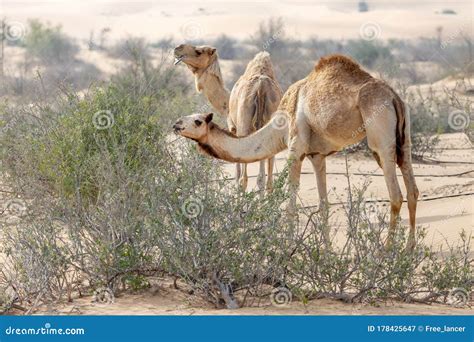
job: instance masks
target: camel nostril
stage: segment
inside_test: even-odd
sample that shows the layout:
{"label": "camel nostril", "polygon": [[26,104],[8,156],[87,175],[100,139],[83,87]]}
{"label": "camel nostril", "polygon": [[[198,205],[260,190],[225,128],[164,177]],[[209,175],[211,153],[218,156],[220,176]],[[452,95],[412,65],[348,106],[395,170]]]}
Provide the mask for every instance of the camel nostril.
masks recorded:
{"label": "camel nostril", "polygon": [[183,123],[182,120],[180,120],[176,122],[172,127],[175,131],[178,131],[183,129],[180,125]]}

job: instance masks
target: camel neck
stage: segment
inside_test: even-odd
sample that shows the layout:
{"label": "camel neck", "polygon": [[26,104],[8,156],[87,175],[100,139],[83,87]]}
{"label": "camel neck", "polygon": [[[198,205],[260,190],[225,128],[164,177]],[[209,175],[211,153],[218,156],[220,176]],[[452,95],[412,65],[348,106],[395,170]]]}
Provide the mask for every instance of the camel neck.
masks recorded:
{"label": "camel neck", "polygon": [[218,111],[220,115],[227,117],[229,113],[229,102],[230,94],[228,90],[223,86],[215,76],[211,75],[206,77],[213,80],[209,81],[215,84],[209,88],[208,86],[201,88],[204,95],[210,103],[214,109]]}
{"label": "camel neck", "polygon": [[196,78],[196,87],[198,92],[202,91],[204,95],[214,108],[223,116],[227,116],[229,112],[229,104],[230,92],[225,88],[222,77],[218,60],[216,59],[212,64],[202,71],[197,73]]}
{"label": "camel neck", "polygon": [[279,128],[277,124],[273,118],[268,124],[256,132],[246,137],[237,137],[226,131],[214,124],[210,125],[208,135],[206,141],[199,142],[199,146],[208,154],[216,158],[232,162],[249,163],[270,158],[276,154],[287,148],[288,133],[288,129]]}

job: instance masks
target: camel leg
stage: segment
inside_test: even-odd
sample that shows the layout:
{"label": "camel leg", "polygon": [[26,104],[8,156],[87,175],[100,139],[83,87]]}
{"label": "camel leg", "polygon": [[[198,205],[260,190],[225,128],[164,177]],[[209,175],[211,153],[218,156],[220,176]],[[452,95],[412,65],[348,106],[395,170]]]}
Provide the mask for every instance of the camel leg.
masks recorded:
{"label": "camel leg", "polygon": [[274,157],[267,159],[267,178],[266,189],[268,193],[271,193],[273,188],[273,175],[274,161]]}
{"label": "camel leg", "polygon": [[237,184],[237,186],[240,186],[241,170],[241,164],[239,163],[234,164],[236,165],[235,180]]}
{"label": "camel leg", "polygon": [[368,95],[363,97],[359,105],[364,122],[366,122],[366,129],[368,145],[373,152],[376,159],[383,171],[385,180],[389,195],[391,206],[390,223],[387,241],[386,243],[387,247],[392,244],[399,215],[403,200],[396,174],[396,134],[397,122],[395,110],[391,105],[388,106],[381,100]]}
{"label": "camel leg", "polygon": [[416,237],[415,235],[416,229],[416,215],[417,201],[419,194],[415,179],[412,165],[411,150],[410,117],[409,111],[406,111],[405,116],[406,123],[405,130],[405,138],[406,140],[403,146],[403,154],[402,163],[398,165],[402,173],[407,193],[407,201],[409,212],[409,217],[410,229],[407,244],[407,250],[410,251],[414,250]]}
{"label": "camel leg", "polygon": [[399,186],[396,174],[396,164],[394,158],[394,151],[390,153],[384,153],[382,152],[378,154],[381,162],[386,184],[388,189],[390,199],[391,207],[390,223],[388,236],[387,243],[387,247],[391,244],[394,236],[398,218],[403,201],[403,197]]}
{"label": "camel leg", "polygon": [[259,173],[257,178],[257,182],[258,188],[262,196],[265,190],[265,160],[261,160],[259,163]]}
{"label": "camel leg", "polygon": [[239,180],[240,188],[241,186],[242,191],[246,191],[248,183],[247,166],[247,164],[246,163],[242,163],[242,172],[241,176]]}
{"label": "camel leg", "polygon": [[[407,198],[409,213],[409,218],[410,228],[409,235],[407,243],[407,250],[413,250],[415,246],[416,217],[417,200],[419,195],[419,192],[415,180],[411,163],[411,157],[410,155],[409,158],[403,158],[406,159],[410,159],[410,160],[404,160],[404,164],[400,167],[403,177],[404,181],[407,191]],[[411,153],[411,150],[405,153]]]}
{"label": "camel leg", "polygon": [[290,193],[289,210],[290,215],[296,217],[297,211],[296,201],[300,180],[302,166],[302,162],[304,158],[305,149],[305,145],[302,140],[300,136],[295,136],[290,139],[288,159],[289,167],[289,189]]}
{"label": "camel leg", "polygon": [[289,166],[289,186],[290,196],[288,208],[288,212],[292,218],[297,218],[297,207],[296,202],[299,185],[300,181],[300,177],[302,166],[302,162],[300,157],[294,157],[290,155],[288,158]]}
{"label": "camel leg", "polygon": [[326,173],[326,157],[320,154],[314,154],[308,156],[312,164],[314,172],[315,172],[318,190],[320,204],[320,208],[326,207],[327,201],[327,196]]}
{"label": "camel leg", "polygon": [[319,205],[319,211],[326,223],[325,228],[327,228],[323,231],[323,235],[326,242],[329,242],[329,235],[328,214],[328,202],[327,197],[326,174],[326,156],[319,154],[314,154],[308,156],[312,164],[314,172],[315,172],[318,190],[320,204]]}
{"label": "camel leg", "polygon": [[[236,163],[235,175],[235,179],[237,186],[240,186],[241,172],[241,165],[240,163]],[[228,117],[227,122],[228,129],[231,133],[236,134],[237,134],[237,130],[236,126],[230,117]]]}

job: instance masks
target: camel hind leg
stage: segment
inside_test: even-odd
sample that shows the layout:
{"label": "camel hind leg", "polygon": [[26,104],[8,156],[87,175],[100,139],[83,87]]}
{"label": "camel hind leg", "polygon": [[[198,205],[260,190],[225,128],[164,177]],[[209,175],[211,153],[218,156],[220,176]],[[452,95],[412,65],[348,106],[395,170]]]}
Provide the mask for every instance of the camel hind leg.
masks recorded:
{"label": "camel hind leg", "polygon": [[404,181],[407,191],[407,199],[409,214],[410,230],[407,245],[407,250],[413,250],[415,246],[416,217],[417,201],[419,193],[415,180],[411,163],[411,157],[404,159],[404,163],[400,167],[403,177]]}
{"label": "camel hind leg", "polygon": [[362,97],[361,101],[359,105],[362,117],[364,121],[367,136],[368,146],[372,150],[377,161],[383,171],[385,180],[389,195],[391,207],[390,218],[390,223],[387,241],[387,246],[390,246],[393,240],[398,219],[403,200],[396,174],[397,148],[396,141],[397,118],[394,107],[390,103],[386,101],[386,97],[379,98],[372,96],[370,97]]}
{"label": "camel hind leg", "polygon": [[402,147],[403,155],[402,161],[399,165],[403,177],[407,192],[407,200],[409,212],[409,216],[410,230],[407,245],[407,250],[413,250],[415,246],[416,218],[417,201],[419,194],[414,175],[412,164],[411,151],[410,118],[409,112],[405,112],[405,141]]}
{"label": "camel hind leg", "polygon": [[376,152],[379,156],[382,167],[387,188],[388,189],[391,207],[390,219],[390,223],[387,241],[387,245],[390,246],[393,240],[398,219],[401,208],[403,201],[403,197],[399,185],[397,178],[396,171],[396,164],[391,150],[383,150]]}

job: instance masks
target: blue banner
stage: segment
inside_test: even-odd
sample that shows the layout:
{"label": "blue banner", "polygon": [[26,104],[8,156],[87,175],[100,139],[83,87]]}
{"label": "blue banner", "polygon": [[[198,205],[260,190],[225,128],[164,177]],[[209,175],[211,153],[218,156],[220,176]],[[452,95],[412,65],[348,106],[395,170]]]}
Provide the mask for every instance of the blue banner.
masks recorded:
{"label": "blue banner", "polygon": [[204,341],[208,342],[219,341],[271,342],[288,341],[294,342],[303,341],[353,342],[358,341],[368,342],[373,341],[429,341],[470,342],[474,341],[473,327],[474,316],[195,316],[191,317],[187,316],[0,316],[0,342],[17,341],[97,341],[105,342],[136,341]]}

